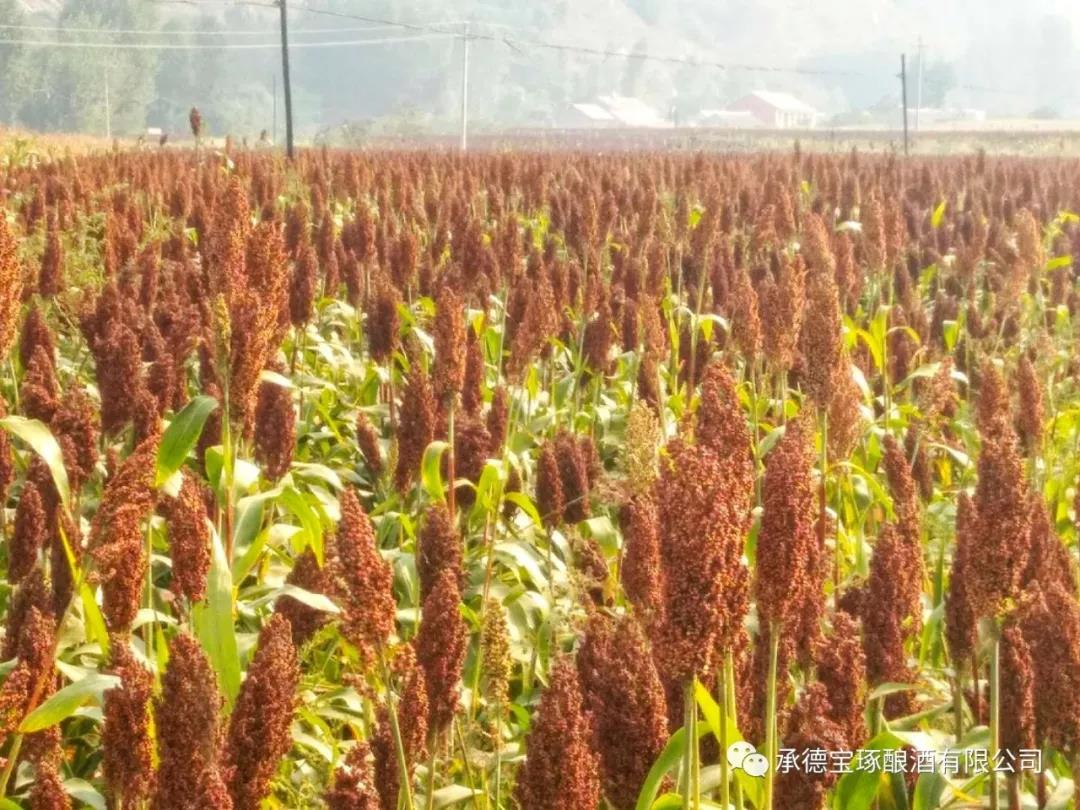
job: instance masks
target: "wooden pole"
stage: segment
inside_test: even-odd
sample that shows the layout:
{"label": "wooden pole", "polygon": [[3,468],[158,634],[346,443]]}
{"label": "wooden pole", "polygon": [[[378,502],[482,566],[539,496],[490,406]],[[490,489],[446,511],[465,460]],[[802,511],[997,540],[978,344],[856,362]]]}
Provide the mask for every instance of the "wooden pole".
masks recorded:
{"label": "wooden pole", "polygon": [[900,74],[902,94],[903,118],[904,150],[905,157],[909,154],[908,106],[906,76],[906,54],[901,54],[901,70]]}
{"label": "wooden pole", "polygon": [[463,153],[467,151],[468,135],[468,94],[469,72],[469,50],[470,46],[469,27],[467,21],[464,25],[461,100],[461,119],[460,148]]}
{"label": "wooden pole", "polygon": [[294,141],[293,120],[288,39],[287,6],[286,0],[279,0],[283,74],[283,83],[285,107],[286,139],[286,152],[289,159],[294,158]]}

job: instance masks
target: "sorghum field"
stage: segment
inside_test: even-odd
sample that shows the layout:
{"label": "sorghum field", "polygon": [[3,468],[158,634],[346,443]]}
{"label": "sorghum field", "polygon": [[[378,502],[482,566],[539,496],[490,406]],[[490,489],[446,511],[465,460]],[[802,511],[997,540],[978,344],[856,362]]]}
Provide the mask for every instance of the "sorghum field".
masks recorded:
{"label": "sorghum field", "polygon": [[157,151],[7,162],[0,170],[0,426],[2,665],[0,807],[384,809],[754,808],[758,810],[1072,807],[1080,760],[1080,623],[1074,495],[1080,467],[1080,291],[1072,257],[1080,242],[1080,162],[979,157],[910,159],[852,155],[498,154],[303,152],[293,164],[267,152]]}

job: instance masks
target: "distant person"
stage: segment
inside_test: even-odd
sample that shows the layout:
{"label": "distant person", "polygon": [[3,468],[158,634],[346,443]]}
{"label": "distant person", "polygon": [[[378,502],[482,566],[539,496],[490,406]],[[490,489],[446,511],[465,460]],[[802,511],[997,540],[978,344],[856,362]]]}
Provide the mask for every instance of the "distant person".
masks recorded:
{"label": "distant person", "polygon": [[164,148],[168,141],[168,133],[163,131],[159,138],[159,147]]}
{"label": "distant person", "polygon": [[189,116],[189,122],[192,134],[196,141],[200,141],[203,125],[203,118],[198,108],[193,106],[190,111]]}
{"label": "distant person", "polygon": [[273,145],[268,131],[266,128],[261,130],[257,145],[259,148],[268,148]]}

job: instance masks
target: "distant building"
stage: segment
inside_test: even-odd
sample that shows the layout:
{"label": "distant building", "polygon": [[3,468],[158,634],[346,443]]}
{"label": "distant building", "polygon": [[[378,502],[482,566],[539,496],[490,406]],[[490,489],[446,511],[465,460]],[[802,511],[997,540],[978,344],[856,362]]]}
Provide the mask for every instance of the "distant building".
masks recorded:
{"label": "distant building", "polygon": [[762,123],[753,113],[747,110],[702,109],[692,120],[692,125],[700,127],[744,129],[748,128],[761,127]]}
{"label": "distant building", "polygon": [[568,128],[586,128],[590,127],[599,128],[615,127],[619,125],[618,120],[599,104],[584,102],[572,104],[560,120],[560,126]]}
{"label": "distant building", "polygon": [[654,108],[639,99],[615,94],[599,96],[594,100],[572,104],[560,118],[559,125],[566,128],[669,128],[674,125]]}
{"label": "distant building", "polygon": [[796,128],[810,128],[816,125],[819,114],[817,110],[791,95],[784,93],[768,91],[755,91],[729,105],[728,111],[747,111],[764,126],[777,129]]}
{"label": "distant building", "polygon": [[63,6],[63,0],[18,0],[18,5],[20,5],[23,11],[29,14],[42,14],[55,15],[59,13]]}

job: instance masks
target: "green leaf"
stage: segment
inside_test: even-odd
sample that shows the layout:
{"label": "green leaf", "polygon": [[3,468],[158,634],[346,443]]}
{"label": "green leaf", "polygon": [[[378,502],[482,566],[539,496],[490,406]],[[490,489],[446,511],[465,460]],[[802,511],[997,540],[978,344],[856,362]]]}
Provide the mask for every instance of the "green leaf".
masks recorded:
{"label": "green leaf", "polygon": [[1067,254],[1051,258],[1046,265],[1046,271],[1052,271],[1064,267],[1070,267],[1073,263],[1073,258],[1071,254]]}
{"label": "green leaf", "polygon": [[942,774],[934,772],[921,774],[916,785],[913,804],[913,810],[935,810],[939,805],[940,801],[948,782]]}
{"label": "green leaf", "polygon": [[95,810],[106,810],[106,801],[100,792],[84,779],[73,778],[64,781],[63,785],[66,792],[73,798]]}
{"label": "green leaf", "polygon": [[468,788],[466,786],[454,784],[439,789],[433,792],[432,797],[434,808],[439,808],[450,807],[477,796],[481,795],[481,791]]}
{"label": "green leaf", "polygon": [[273,592],[267,599],[274,600],[283,596],[288,596],[316,610],[329,613],[340,613],[338,606],[326,595],[312,592],[292,584],[285,584]]}
{"label": "green leaf", "polygon": [[320,566],[324,565],[324,550],[322,522],[318,514],[304,495],[294,488],[289,487],[282,492],[279,498],[282,505],[299,520],[307,540],[307,544],[311,547]]}
{"label": "green leaf", "polygon": [[0,427],[25,442],[41,457],[48,467],[62,503],[68,509],[70,502],[70,488],[61,448],[49,428],[40,421],[15,415],[0,418]]}
{"label": "green leaf", "polygon": [[157,459],[156,486],[160,487],[166,481],[183,465],[190,451],[194,448],[198,441],[206,421],[212,412],[218,408],[218,403],[213,397],[202,395],[194,398],[176,415],[165,430],[159,447]]}
{"label": "green leaf", "polygon": [[[852,765],[853,770],[843,775],[837,784],[835,798],[835,806],[847,810],[868,810],[883,783],[888,784],[882,777],[888,775],[876,770],[858,770],[855,761]],[[863,750],[881,750],[900,749],[907,745],[924,748],[930,748],[929,739],[925,734],[884,731],[862,746]]]}
{"label": "green leaf", "polygon": [[97,641],[104,656],[108,656],[110,640],[106,624],[96,600],[94,592],[83,577],[79,562],[75,556],[62,522],[58,527],[58,531],[72,580],[78,583],[78,589],[83,610],[87,636],[88,640]]}
{"label": "green leaf", "polygon": [[445,502],[444,484],[441,469],[441,461],[443,454],[449,449],[449,444],[444,441],[433,441],[425,450],[421,467],[421,477],[423,486],[429,497],[433,500],[440,503]]}
{"label": "green leaf", "polygon": [[505,494],[504,499],[518,506],[530,519],[537,528],[542,528],[542,521],[537,508],[532,500],[525,494],[521,492],[511,492]]}
{"label": "green leaf", "polygon": [[916,690],[919,687],[915,684],[892,682],[888,682],[879,685],[872,690],[867,697],[867,703],[872,703],[879,698],[898,693]]}
{"label": "green leaf", "polygon": [[233,620],[233,585],[228,561],[219,534],[215,531],[212,535],[212,554],[206,599],[193,606],[192,616],[195,633],[207,654],[218,676],[219,682],[230,709],[239,691],[241,680],[240,662]]}
{"label": "green leaf", "polygon": [[946,211],[947,201],[943,200],[935,209],[931,218],[931,225],[933,229],[938,229],[942,225],[945,212]]}
{"label": "green leaf", "polygon": [[666,776],[682,759],[685,744],[686,730],[680,727],[671,737],[650,770],[643,784],[639,794],[635,810],[651,810],[654,802]]}
{"label": "green leaf", "polygon": [[23,719],[18,732],[25,734],[36,732],[57,724],[74,714],[77,709],[91,701],[100,705],[104,691],[120,685],[120,678],[114,675],[94,673],[59,690]]}

